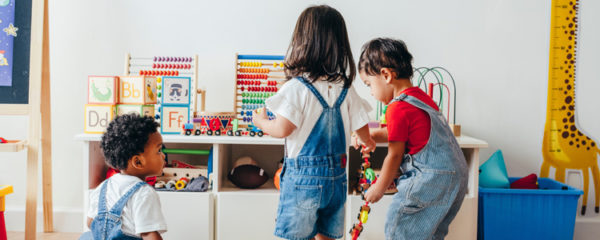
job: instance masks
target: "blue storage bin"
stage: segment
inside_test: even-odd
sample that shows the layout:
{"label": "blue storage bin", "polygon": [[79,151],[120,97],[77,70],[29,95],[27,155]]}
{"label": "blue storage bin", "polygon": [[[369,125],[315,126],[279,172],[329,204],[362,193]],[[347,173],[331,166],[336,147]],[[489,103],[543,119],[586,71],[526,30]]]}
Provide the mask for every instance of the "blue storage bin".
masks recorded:
{"label": "blue storage bin", "polygon": [[[538,178],[539,189],[515,189],[487,188],[479,187],[478,214],[478,240],[509,239],[513,240],[520,239],[542,239],[547,240],[554,239],[563,240],[573,238],[578,199],[584,192],[552,179],[544,178]],[[519,178],[510,178],[511,183]]]}

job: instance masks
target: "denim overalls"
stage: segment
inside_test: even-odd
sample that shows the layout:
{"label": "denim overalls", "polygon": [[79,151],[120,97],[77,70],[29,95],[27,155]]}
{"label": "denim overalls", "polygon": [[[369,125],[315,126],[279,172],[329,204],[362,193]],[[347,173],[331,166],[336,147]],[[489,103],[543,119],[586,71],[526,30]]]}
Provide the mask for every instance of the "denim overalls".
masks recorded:
{"label": "denim overalls", "polygon": [[391,101],[404,101],[426,112],[431,120],[431,129],[428,142],[422,150],[413,155],[405,154],[401,167],[403,174],[398,181],[398,192],[394,196],[388,212],[385,228],[386,239],[408,239],[412,240],[425,239],[443,239],[448,232],[448,227],[460,208],[467,189],[467,165],[462,151],[442,114],[416,98],[405,94],[402,94]]}
{"label": "denim overalls", "polygon": [[98,203],[98,213],[91,223],[91,232],[85,232],[79,239],[109,240],[116,239],[132,240],[141,238],[124,234],[121,229],[122,222],[121,221],[121,214],[124,207],[133,194],[146,183],[141,181],[137,183],[127,191],[125,195],[120,198],[114,205],[109,212],[106,205],[106,190],[108,183],[107,181],[101,188]]}
{"label": "denim overalls", "polygon": [[277,216],[275,235],[282,238],[291,239],[312,239],[318,232],[330,238],[342,238],[344,230],[344,208],[347,192],[347,181],[345,168],[346,162],[346,137],[343,122],[340,111],[340,106],[344,100],[348,89],[344,88],[332,108],[330,107],[316,89],[302,77],[296,78],[305,85],[316,97],[323,107],[323,111],[300,152],[297,158],[287,158],[287,154],[281,174],[281,181],[280,198]]}

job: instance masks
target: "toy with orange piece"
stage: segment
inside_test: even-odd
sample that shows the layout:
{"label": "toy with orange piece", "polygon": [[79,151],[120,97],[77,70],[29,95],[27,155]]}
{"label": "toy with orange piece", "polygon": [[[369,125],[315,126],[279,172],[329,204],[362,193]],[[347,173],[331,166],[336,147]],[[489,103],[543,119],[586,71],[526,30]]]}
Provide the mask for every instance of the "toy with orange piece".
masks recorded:
{"label": "toy with orange piece", "polygon": [[[366,153],[363,153],[364,162],[361,166],[361,172],[359,175],[359,186],[358,188],[364,201],[364,195],[370,186],[376,182],[377,178],[373,170],[369,161],[370,154]],[[365,203],[360,209],[358,216],[359,224],[354,224],[352,228],[349,233],[351,234],[352,240],[356,240],[362,231],[364,226],[368,219],[368,214],[370,213],[370,209],[369,202],[365,200]]]}

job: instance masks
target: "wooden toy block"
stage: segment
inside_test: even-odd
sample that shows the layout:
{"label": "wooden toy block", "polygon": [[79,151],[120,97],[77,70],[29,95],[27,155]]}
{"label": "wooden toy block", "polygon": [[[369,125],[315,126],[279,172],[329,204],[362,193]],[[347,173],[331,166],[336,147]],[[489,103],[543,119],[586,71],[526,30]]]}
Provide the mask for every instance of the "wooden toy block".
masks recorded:
{"label": "wooden toy block", "polygon": [[454,136],[458,137],[461,136],[461,125],[455,124],[449,124],[452,131],[454,135]]}
{"label": "wooden toy block", "polygon": [[121,104],[117,105],[117,115],[121,115],[131,113],[133,112],[142,115],[140,116],[145,116],[154,117],[154,105],[134,105]]}
{"label": "wooden toy block", "polygon": [[157,92],[156,88],[157,84],[156,77],[150,76],[123,76],[119,78],[119,86],[120,103],[125,104],[153,104],[157,103]]}
{"label": "wooden toy block", "polygon": [[109,104],[113,105],[119,102],[119,78],[115,76],[88,76],[88,104]]}
{"label": "wooden toy block", "polygon": [[189,113],[190,111],[189,106],[166,106],[162,105],[160,109],[161,117],[160,116],[161,122],[161,133],[166,134],[180,134],[184,123],[188,123],[190,118]]}
{"label": "wooden toy block", "polygon": [[115,105],[101,105],[85,104],[85,125],[84,132],[92,134],[101,134],[105,131],[109,124],[115,116],[116,109]]}
{"label": "wooden toy block", "polygon": [[191,87],[191,77],[173,77],[163,76],[162,79],[162,87],[161,104],[170,105],[189,105],[191,97],[193,94]]}

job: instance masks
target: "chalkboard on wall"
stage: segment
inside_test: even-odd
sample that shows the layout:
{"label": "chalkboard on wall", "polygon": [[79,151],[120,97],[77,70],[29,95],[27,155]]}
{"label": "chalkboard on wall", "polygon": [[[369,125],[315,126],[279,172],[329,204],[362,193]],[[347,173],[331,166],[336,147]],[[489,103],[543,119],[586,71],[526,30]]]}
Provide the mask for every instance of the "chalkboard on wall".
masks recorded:
{"label": "chalkboard on wall", "polygon": [[[4,51],[4,59],[0,59],[2,66],[0,66],[0,74],[5,77],[0,83],[0,104],[28,104],[29,94],[30,43],[31,37],[31,20],[32,0],[0,0],[0,29],[0,33],[3,36],[0,41],[0,51]],[[13,71],[2,71],[1,67],[11,67]],[[9,40],[12,40],[12,44],[9,44]],[[11,79],[5,78],[10,75]],[[7,48],[11,45],[12,49]],[[8,64],[8,66],[3,64],[4,63]]]}

